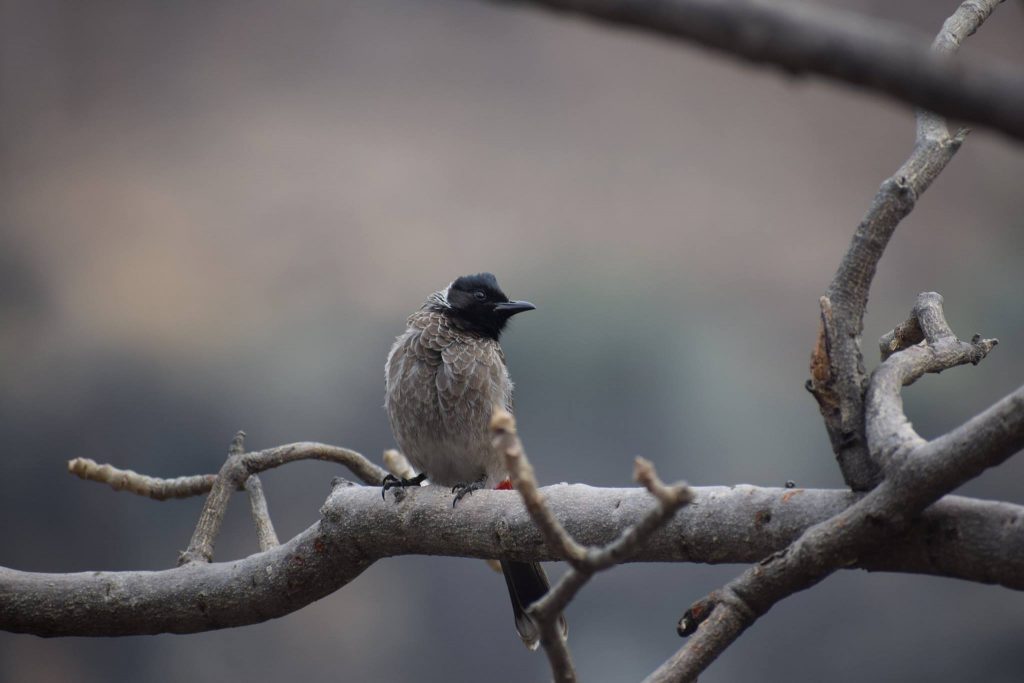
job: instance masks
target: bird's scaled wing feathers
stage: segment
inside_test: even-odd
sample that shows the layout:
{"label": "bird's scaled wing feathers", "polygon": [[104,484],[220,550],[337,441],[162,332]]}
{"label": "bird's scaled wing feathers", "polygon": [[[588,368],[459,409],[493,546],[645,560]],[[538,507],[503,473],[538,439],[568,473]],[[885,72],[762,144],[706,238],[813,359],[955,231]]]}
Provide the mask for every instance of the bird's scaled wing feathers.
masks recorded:
{"label": "bird's scaled wing feathers", "polygon": [[486,424],[493,405],[498,405],[510,410],[512,388],[500,347],[495,343],[488,340],[474,340],[468,343],[452,344],[441,350],[442,364],[438,371],[436,382],[440,407],[444,416],[458,415],[466,417],[472,425]]}

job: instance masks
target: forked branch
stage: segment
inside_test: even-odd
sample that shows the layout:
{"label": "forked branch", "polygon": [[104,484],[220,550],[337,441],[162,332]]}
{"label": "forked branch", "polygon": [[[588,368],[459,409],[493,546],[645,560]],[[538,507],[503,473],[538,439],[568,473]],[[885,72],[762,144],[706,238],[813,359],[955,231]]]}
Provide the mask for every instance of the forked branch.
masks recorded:
{"label": "forked branch", "polygon": [[958,341],[946,325],[939,295],[925,293],[920,296],[914,313],[928,343],[899,351],[886,360],[871,377],[869,392],[869,431],[872,451],[885,466],[886,478],[862,499],[834,517],[811,527],[787,548],[772,555],[689,608],[678,625],[681,635],[694,634],[686,645],[648,678],[650,682],[693,680],[752,623],[783,598],[810,587],[838,569],[856,563],[879,542],[905,533],[919,514],[940,497],[984,470],[1000,463],[1024,445],[1024,387],[951,433],[929,443],[920,438],[907,423],[898,394],[901,387],[927,372],[936,372],[965,363],[980,361],[994,347],[994,340]]}
{"label": "forked branch", "polygon": [[[917,133],[913,152],[896,172],[884,182],[858,227],[825,296],[821,298],[818,340],[812,354],[810,378],[806,386],[817,399],[833,449],[846,482],[853,490],[869,490],[882,479],[881,465],[871,459],[864,427],[864,401],[867,379],[861,348],[861,336],[870,287],[879,261],[898,224],[912,211],[917,200],[945,167],[959,148],[966,134],[965,129],[951,134],[944,120],[931,113],[921,110],[917,115]],[[936,56],[949,57],[966,37],[975,32],[1002,0],[967,0],[944,24],[930,48]],[[897,328],[889,345],[907,343],[914,330]]]}
{"label": "forked branch", "polygon": [[541,630],[541,643],[547,655],[556,681],[572,682],[577,679],[568,648],[558,623],[561,614],[578,592],[596,572],[607,569],[626,560],[646,544],[652,535],[666,524],[679,509],[693,500],[693,492],[684,482],[668,486],[659,479],[652,463],[642,458],[636,458],[634,478],[646,488],[656,501],[656,506],[637,523],[625,529],[617,539],[603,547],[584,547],[574,540],[556,518],[538,488],[534,473],[516,433],[514,417],[504,409],[495,408],[490,425],[494,447],[502,455],[515,489],[519,492],[528,511],[552,550],[568,561],[571,567],[549,592],[529,607]]}

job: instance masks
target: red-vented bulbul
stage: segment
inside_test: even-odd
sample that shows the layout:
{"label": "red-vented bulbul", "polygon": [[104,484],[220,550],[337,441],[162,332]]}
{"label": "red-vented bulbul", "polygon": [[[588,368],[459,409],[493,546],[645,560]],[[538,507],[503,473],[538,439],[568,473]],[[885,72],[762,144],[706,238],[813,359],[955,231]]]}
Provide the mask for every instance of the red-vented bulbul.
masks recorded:
{"label": "red-vented bulbul", "polygon": [[[493,405],[512,411],[512,385],[499,339],[511,316],[536,308],[527,301],[509,301],[490,272],[456,278],[449,286],[430,295],[422,307],[408,318],[406,331],[395,341],[386,363],[386,408],[393,433],[402,452],[420,474],[406,481],[390,476],[385,480],[384,491],[396,486],[419,485],[426,477],[433,483],[453,487],[456,502],[474,490],[499,484],[507,477],[504,464],[491,446],[488,428]],[[501,560],[501,565],[513,606],[516,628],[524,643],[533,650],[539,642],[539,629],[525,608],[544,595],[550,586],[540,564]]]}

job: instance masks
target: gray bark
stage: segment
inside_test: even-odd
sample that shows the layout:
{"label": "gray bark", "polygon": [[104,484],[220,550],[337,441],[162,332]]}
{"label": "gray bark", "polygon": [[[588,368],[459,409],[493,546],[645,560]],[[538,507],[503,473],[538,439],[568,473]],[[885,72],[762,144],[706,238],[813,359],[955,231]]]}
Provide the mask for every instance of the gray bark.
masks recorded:
{"label": "gray bark", "polygon": [[[240,560],[208,564],[199,562],[162,571],[90,572],[63,574],[29,573],[0,567],[0,629],[46,636],[105,636],[199,632],[256,623],[288,614],[348,584],[378,558],[408,554],[430,554],[481,558],[502,557],[523,560],[553,560],[552,556],[516,492],[479,491],[452,510],[450,492],[435,486],[408,491],[402,502],[381,501],[379,488],[339,485],[324,504],[322,520],[284,544]],[[789,544],[811,525],[835,516],[863,496],[849,491],[738,487],[694,487],[696,499],[659,530],[628,561],[678,561],[712,563],[754,563]],[[891,571],[941,575],[1024,590],[1024,507],[947,495],[925,512],[902,538],[873,545],[850,566],[871,571]],[[556,516],[579,543],[605,546],[645,517],[655,505],[648,492],[638,488],[597,488],[576,484],[541,489]]]}

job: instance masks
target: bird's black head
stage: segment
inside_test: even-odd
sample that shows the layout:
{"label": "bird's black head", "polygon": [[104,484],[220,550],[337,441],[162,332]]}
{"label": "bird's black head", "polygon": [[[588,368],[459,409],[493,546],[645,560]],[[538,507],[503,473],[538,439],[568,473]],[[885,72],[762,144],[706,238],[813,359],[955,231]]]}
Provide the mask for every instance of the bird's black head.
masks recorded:
{"label": "bird's black head", "polygon": [[445,311],[459,326],[469,331],[497,340],[511,317],[519,312],[536,309],[532,303],[525,301],[511,301],[500,288],[493,274],[487,273],[461,276],[453,281],[444,293]]}

